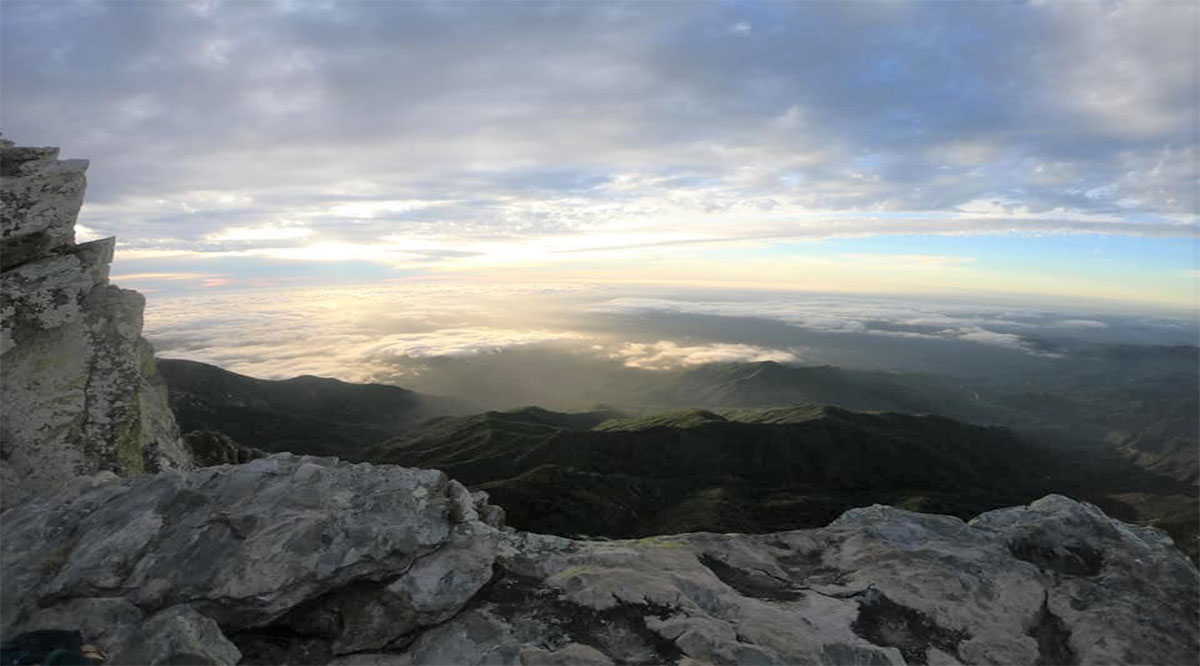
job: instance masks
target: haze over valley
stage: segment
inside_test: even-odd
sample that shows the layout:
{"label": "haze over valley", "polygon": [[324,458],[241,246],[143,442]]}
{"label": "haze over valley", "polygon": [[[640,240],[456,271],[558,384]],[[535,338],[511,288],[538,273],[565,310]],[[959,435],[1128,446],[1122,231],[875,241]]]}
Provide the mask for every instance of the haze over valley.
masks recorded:
{"label": "haze over valley", "polygon": [[620,400],[617,377],[652,377],[659,371],[693,368],[712,363],[774,361],[791,365],[833,365],[852,369],[935,374],[967,379],[978,386],[1030,377],[1064,379],[1070,375],[1122,372],[1121,346],[1131,346],[1125,365],[1143,372],[1188,371],[1186,356],[1172,357],[1169,347],[1194,345],[1198,323],[1181,312],[1067,308],[1059,304],[1023,305],[988,300],[876,297],[787,292],[691,290],[561,283],[532,285],[430,284],[408,282],[396,285],[155,297],[148,307],[147,335],[162,356],[212,363],[243,374],[274,380],[309,374],[356,382],[378,382],[476,401],[493,408],[537,404],[569,409]]}

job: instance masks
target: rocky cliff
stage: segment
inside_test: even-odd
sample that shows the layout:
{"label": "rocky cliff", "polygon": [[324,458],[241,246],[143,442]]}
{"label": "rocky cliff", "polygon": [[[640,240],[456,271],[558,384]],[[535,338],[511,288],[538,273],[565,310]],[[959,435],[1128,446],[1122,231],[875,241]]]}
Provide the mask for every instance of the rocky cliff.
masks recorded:
{"label": "rocky cliff", "polygon": [[66,478],[108,472],[125,475],[188,467],[190,461],[180,443],[178,429],[167,404],[165,387],[156,374],[152,350],[141,335],[144,300],[140,294],[108,284],[108,266],[113,257],[114,238],[78,244],[74,240],[74,227],[85,189],[86,160],[57,160],[58,148],[17,147],[10,141],[0,140],[0,365],[3,374],[0,383],[0,482],[5,504],[22,492],[61,485]]}
{"label": "rocky cliff", "polygon": [[41,628],[78,627],[122,664],[235,663],[317,664],[991,664],[1194,663],[1198,649],[1196,569],[1161,531],[1122,524],[1089,505],[1052,495],[1026,506],[987,512],[969,522],[878,505],[849,511],[825,528],[756,535],[702,533],[624,541],[582,541],[504,530],[498,510],[441,472],[281,454],[243,464],[140,477],[30,500],[2,514],[3,634]]}

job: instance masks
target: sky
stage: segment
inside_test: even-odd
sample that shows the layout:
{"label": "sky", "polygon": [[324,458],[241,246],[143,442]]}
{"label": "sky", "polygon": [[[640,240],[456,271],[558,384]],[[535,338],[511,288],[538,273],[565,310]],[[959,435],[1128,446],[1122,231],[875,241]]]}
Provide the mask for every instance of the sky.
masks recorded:
{"label": "sky", "polygon": [[118,236],[115,281],[150,294],[366,284],[394,281],[647,284],[905,294],[1007,294],[1025,298],[1094,299],[1195,311],[1200,280],[1200,16],[1195,2],[794,2],[531,3],[517,2],[73,2],[5,0],[0,6],[0,130],[20,144],[61,145],[65,156],[92,160],[79,238]]}

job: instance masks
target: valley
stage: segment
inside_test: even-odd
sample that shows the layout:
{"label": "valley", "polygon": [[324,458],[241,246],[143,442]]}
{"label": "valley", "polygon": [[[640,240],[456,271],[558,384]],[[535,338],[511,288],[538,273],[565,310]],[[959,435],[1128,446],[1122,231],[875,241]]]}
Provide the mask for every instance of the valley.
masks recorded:
{"label": "valley", "polygon": [[[822,526],[849,508],[877,504],[968,518],[991,508],[1026,503],[1053,491],[1091,502],[1118,517],[1165,528],[1188,555],[1197,556],[1196,435],[1185,418],[1163,418],[1188,412],[1186,393],[1172,393],[1195,376],[1177,372],[1139,377],[1120,387],[1092,388],[1086,378],[1066,377],[1042,393],[1044,383],[966,391],[949,377],[763,363],[720,364],[655,375],[625,390],[626,401],[656,406],[639,411],[610,407],[566,413],[534,407],[470,412],[475,405],[383,385],[361,385],[313,377],[276,381],[254,379],[196,362],[163,359],[158,363],[182,429],[224,432],[241,446],[442,470],[471,487],[487,491],[515,528],[563,535],[618,538],[701,531],[753,533]],[[701,407],[677,408],[689,395]],[[1113,409],[1113,400],[1145,409]]]}

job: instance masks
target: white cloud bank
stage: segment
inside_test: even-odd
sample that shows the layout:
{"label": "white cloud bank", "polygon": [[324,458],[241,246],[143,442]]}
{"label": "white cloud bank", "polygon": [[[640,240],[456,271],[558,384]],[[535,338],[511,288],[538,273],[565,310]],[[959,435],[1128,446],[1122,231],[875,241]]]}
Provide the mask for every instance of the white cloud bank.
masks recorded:
{"label": "white cloud bank", "polygon": [[463,357],[521,347],[573,340],[578,340],[584,336],[571,332],[527,331],[486,328],[463,328],[459,329],[440,329],[423,333],[397,334],[386,336],[356,351],[366,359],[387,362],[403,359],[418,359],[444,357]]}
{"label": "white cloud bank", "polygon": [[682,345],[669,341],[659,341],[655,343],[627,343],[609,355],[621,361],[627,367],[651,370],[666,370],[715,363],[753,362],[772,361],[783,363],[797,363],[801,358],[792,352],[743,344],[730,344]]}
{"label": "white cloud bank", "polygon": [[[1195,321],[1076,312],[1072,314],[1019,307],[874,298],[785,295],[751,292],[720,298],[698,292],[675,292],[661,296],[620,296],[627,289],[575,284],[516,284],[399,282],[368,289],[357,287],[219,292],[147,299],[145,334],[163,356],[208,362],[251,376],[278,379],[310,374],[352,381],[400,381],[444,360],[486,361],[494,356],[515,355],[514,363],[537,363],[538,354],[569,356],[593,371],[612,362],[633,368],[663,370],[718,362],[771,361],[805,364],[834,362],[826,354],[830,348],[908,348],[880,344],[885,336],[1013,350],[1034,356],[1046,353],[1035,342],[1045,336],[1115,342],[1161,340],[1165,345],[1188,339]],[[737,319],[766,319],[823,335],[791,333],[782,325],[764,327]],[[702,326],[669,315],[702,315],[730,320]],[[142,277],[169,281],[199,279],[204,276],[167,274]],[[946,345],[940,347],[947,355],[966,351]]]}
{"label": "white cloud bank", "polygon": [[1053,313],[1026,308],[924,303],[901,300],[876,300],[852,297],[839,298],[796,296],[755,300],[719,301],[713,300],[699,301],[629,297],[616,298],[585,306],[591,312],[629,315],[656,312],[736,318],[755,318],[779,321],[799,328],[816,331],[964,341],[1019,350],[1034,354],[1046,354],[1024,337],[1045,328],[1076,329],[1100,329],[1108,327],[1104,322],[1087,319],[1061,319]]}

